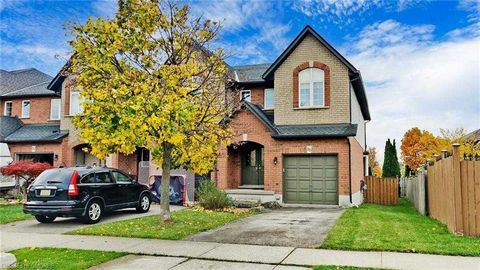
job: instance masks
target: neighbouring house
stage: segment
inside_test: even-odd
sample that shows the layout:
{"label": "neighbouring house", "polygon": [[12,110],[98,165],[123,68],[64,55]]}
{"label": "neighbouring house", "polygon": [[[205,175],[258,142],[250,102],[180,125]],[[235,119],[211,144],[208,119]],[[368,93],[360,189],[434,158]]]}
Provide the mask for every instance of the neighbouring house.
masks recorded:
{"label": "neighbouring house", "polygon": [[0,112],[3,114],[0,117],[0,143],[3,143],[1,156],[10,156],[15,160],[32,159],[39,162],[47,162],[54,166],[60,166],[63,154],[62,147],[63,140],[68,134],[68,130],[61,130],[60,125],[60,93],[46,89],[52,78],[52,77],[34,68],[10,71],[0,70]]}
{"label": "neighbouring house", "polygon": [[69,64],[68,62],[50,82],[47,87],[49,90],[60,93],[61,98],[60,103],[60,109],[61,113],[60,120],[60,129],[69,131],[62,144],[64,154],[62,160],[63,164],[67,166],[93,166],[91,165],[114,167],[122,170],[129,174],[135,176],[141,183],[146,183],[149,176],[149,153],[146,149],[140,148],[134,153],[127,155],[120,153],[112,154],[105,160],[101,160],[89,153],[89,144],[81,140],[80,135],[80,130],[73,125],[72,118],[82,111],[81,100],[79,93],[75,88],[74,76],[65,75],[65,70]]}
{"label": "neighbouring house", "polygon": [[480,142],[480,129],[477,129],[469,133],[463,137],[464,140],[471,141],[475,144],[479,144]]}
{"label": "neighbouring house", "polygon": [[233,143],[220,152],[216,171],[211,174],[219,186],[236,199],[259,199],[263,201],[275,200],[283,203],[347,205],[363,203],[361,184],[366,174],[367,159],[366,144],[366,123],[371,119],[365,91],[360,71],[357,69],[311,27],[307,26],[300,33],[272,64],[251,65],[232,67],[232,74],[241,90],[238,98],[242,100],[242,106],[234,115],[230,123],[235,133]]}

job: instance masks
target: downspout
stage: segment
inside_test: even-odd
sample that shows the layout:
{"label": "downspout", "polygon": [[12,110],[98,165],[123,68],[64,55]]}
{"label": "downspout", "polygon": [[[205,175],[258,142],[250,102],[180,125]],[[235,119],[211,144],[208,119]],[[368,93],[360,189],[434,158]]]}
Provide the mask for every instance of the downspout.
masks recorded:
{"label": "downspout", "polygon": [[349,153],[349,167],[348,165],[349,171],[349,197],[351,205],[353,203],[352,196],[352,186],[351,165],[351,145],[349,137],[347,137]]}
{"label": "downspout", "polygon": [[[352,197],[352,179],[351,170],[352,172],[351,165],[351,146],[350,139],[351,138],[347,137],[348,145],[349,167],[348,165],[349,175],[349,196],[350,204],[354,203],[353,202]],[[352,85],[350,82],[349,93],[349,110],[350,116],[349,114],[350,120],[350,124],[352,124],[352,102],[351,97]]]}

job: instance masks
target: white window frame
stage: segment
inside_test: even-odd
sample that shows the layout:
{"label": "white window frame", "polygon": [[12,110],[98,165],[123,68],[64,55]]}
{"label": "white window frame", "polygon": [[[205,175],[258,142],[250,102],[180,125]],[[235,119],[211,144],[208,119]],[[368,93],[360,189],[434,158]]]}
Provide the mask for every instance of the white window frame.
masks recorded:
{"label": "white window frame", "polygon": [[[299,72],[298,77],[298,107],[301,108],[320,108],[325,107],[325,90],[326,92],[325,85],[325,71],[319,68],[311,67],[310,67]],[[316,105],[313,104],[314,90],[313,86],[314,82],[316,82],[312,77],[312,73],[314,69],[316,69],[321,70],[323,74],[322,87],[323,91],[323,95],[322,104]],[[301,88],[302,81],[300,79],[300,73],[305,72],[310,70],[310,80],[308,81],[309,85],[309,99],[310,103],[311,104],[302,106],[301,103],[302,103]]]}
{"label": "white window frame", "polygon": [[[21,118],[30,118],[31,110],[31,101],[29,100],[22,100],[21,107]],[[28,115],[25,115],[24,105],[27,101],[29,104],[29,106]]]}
{"label": "white window frame", "polygon": [[[4,116],[12,116],[13,114],[13,102],[11,101],[5,101],[4,104]],[[7,115],[7,104],[10,104],[11,108],[10,106],[11,112],[10,110],[10,115]]]}
{"label": "white window frame", "polygon": [[245,99],[246,101],[251,102],[252,97],[251,92],[251,90],[241,90],[240,93],[240,99],[242,102],[243,98],[243,93],[249,93],[248,99]]}
{"label": "white window frame", "polygon": [[[50,116],[50,120],[60,120],[61,116],[61,99],[51,99]],[[54,102],[58,102],[58,116],[54,116],[53,113],[54,109],[53,111]]]}
{"label": "white window frame", "polygon": [[[79,91],[73,91],[70,93],[69,114],[70,116],[74,116],[83,111],[81,104],[80,94]],[[77,95],[78,108],[77,112],[74,113],[73,110],[72,101],[72,97],[73,95]]]}
{"label": "white window frame", "polygon": [[[264,91],[264,109],[274,109],[275,105],[275,89],[273,88],[265,88]],[[273,92],[273,102],[272,106],[267,106],[267,90]]]}

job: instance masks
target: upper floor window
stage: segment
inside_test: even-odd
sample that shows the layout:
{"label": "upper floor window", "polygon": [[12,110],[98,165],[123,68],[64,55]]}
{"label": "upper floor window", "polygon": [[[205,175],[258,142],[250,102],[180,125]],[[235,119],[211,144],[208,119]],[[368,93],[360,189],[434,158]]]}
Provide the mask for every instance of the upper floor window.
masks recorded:
{"label": "upper floor window", "polygon": [[12,111],[13,105],[12,101],[6,101],[4,104],[4,115],[7,116],[12,116]]}
{"label": "upper floor window", "polygon": [[243,100],[250,102],[251,102],[251,91],[249,90],[241,90],[240,93],[240,99]]}
{"label": "upper floor window", "polygon": [[268,88],[264,90],[264,109],[273,109],[274,107],[274,89],[272,88]]}
{"label": "upper floor window", "polygon": [[325,75],[323,70],[318,68],[308,68],[301,71],[298,76],[299,86],[299,107],[321,107],[325,106],[324,101],[324,79]]}
{"label": "upper floor window", "polygon": [[81,104],[80,93],[78,92],[71,92],[70,97],[70,115],[73,116],[83,111]]}
{"label": "upper floor window", "polygon": [[30,116],[30,101],[28,100],[23,100],[22,103],[22,115],[21,113],[22,118],[29,118]]}
{"label": "upper floor window", "polygon": [[51,103],[50,118],[52,120],[60,120],[60,109],[61,99],[51,99]]}

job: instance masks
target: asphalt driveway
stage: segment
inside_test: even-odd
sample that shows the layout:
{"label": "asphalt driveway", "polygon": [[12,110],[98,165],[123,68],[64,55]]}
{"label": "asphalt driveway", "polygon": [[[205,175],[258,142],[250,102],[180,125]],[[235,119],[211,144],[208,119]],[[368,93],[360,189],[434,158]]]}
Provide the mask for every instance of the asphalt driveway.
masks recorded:
{"label": "asphalt driveway", "polygon": [[[83,227],[92,225],[83,224],[78,218],[62,218],[58,217],[53,223],[45,224],[39,223],[34,219],[4,224],[0,226],[1,233],[15,232],[16,233],[25,233],[52,234],[60,234]],[[160,212],[160,204],[152,204],[149,212],[145,213],[138,213],[133,209],[128,209],[120,210],[105,214],[99,224],[131,219],[152,215],[159,214]],[[172,212],[183,208],[182,206],[171,205],[170,208]]]}
{"label": "asphalt driveway", "polygon": [[340,208],[283,208],[281,209],[243,219],[237,222],[231,223],[217,229],[204,232],[189,237],[185,240],[223,243],[279,246],[302,247],[315,248],[321,245],[329,231],[340,217],[344,210]]}

